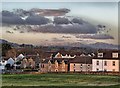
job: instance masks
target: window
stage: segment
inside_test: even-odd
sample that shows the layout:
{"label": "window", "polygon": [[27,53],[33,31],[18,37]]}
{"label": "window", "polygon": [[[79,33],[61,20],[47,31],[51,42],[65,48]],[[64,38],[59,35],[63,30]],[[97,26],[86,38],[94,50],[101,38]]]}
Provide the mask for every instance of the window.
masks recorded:
{"label": "window", "polygon": [[112,53],[112,57],[114,58],[118,58],[118,53]]}
{"label": "window", "polygon": [[99,71],[98,67],[96,70]]}
{"label": "window", "polygon": [[44,65],[43,63],[43,67],[44,69]]}
{"label": "window", "polygon": [[58,72],[58,69],[55,69],[55,72]]}
{"label": "window", "polygon": [[113,61],[113,66],[115,66],[115,61]]}
{"label": "window", "polygon": [[44,64],[41,64],[41,68],[44,68]]}
{"label": "window", "polygon": [[82,64],[81,63],[80,68],[82,68]]}
{"label": "window", "polygon": [[99,61],[97,61],[96,65],[99,65]]}
{"label": "window", "polygon": [[103,53],[98,53],[98,57],[103,57]]}
{"label": "window", "polygon": [[75,70],[75,63],[74,65],[74,72]]}
{"label": "window", "polygon": [[75,68],[74,71],[75,73]]}
{"label": "window", "polygon": [[107,66],[107,61],[104,61],[104,66]]}

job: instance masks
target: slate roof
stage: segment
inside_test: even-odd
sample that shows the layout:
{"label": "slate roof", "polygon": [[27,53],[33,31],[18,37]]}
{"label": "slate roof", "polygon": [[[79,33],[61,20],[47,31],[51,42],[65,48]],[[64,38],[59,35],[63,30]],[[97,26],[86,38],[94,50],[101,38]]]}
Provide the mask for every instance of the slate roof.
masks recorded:
{"label": "slate roof", "polygon": [[[120,52],[116,51],[105,51],[107,52],[103,51],[105,52],[101,52],[99,53],[103,53],[103,57],[98,57],[98,55],[97,55],[92,59],[105,59],[114,60],[112,59],[116,60],[120,60]],[[118,53],[118,58],[114,58],[112,57],[112,53]]]}
{"label": "slate roof", "polygon": [[85,56],[87,57],[77,57],[69,61],[69,63],[77,63],[88,64],[92,64],[92,57]]}

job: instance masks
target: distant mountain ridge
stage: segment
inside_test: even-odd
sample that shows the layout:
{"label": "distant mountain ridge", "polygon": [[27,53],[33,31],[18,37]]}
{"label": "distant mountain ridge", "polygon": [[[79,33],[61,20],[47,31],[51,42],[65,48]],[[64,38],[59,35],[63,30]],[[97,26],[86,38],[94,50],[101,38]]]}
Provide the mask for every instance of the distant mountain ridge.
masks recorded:
{"label": "distant mountain ridge", "polygon": [[0,39],[0,44],[5,43],[9,44],[13,47],[18,47],[19,45],[20,44],[10,42],[6,40],[2,39]]}
{"label": "distant mountain ridge", "polygon": [[84,44],[77,42],[79,43],[74,43],[70,45],[72,46],[76,47],[74,46],[81,47],[91,48],[98,49],[120,49],[120,45],[115,45],[101,42],[99,42],[92,44]]}
{"label": "distant mountain ridge", "polygon": [[[72,47],[81,47],[88,48],[101,49],[120,49],[120,45],[115,45],[101,42],[96,43],[92,44],[84,44],[77,42],[78,43],[74,43],[67,45],[67,46]],[[16,47],[27,46],[25,47],[30,46],[35,47],[33,45],[29,44],[21,44],[13,43],[3,39],[0,39],[0,44],[4,43],[8,43],[9,44],[13,47]],[[55,45],[50,45],[53,46]],[[63,45],[63,47],[64,47],[64,46]],[[65,46],[65,47],[66,47],[66,46]]]}
{"label": "distant mountain ridge", "polygon": [[97,42],[99,43],[89,44],[90,47],[98,49],[100,48],[101,49],[116,49],[120,48],[120,45],[106,44],[108,43]]}

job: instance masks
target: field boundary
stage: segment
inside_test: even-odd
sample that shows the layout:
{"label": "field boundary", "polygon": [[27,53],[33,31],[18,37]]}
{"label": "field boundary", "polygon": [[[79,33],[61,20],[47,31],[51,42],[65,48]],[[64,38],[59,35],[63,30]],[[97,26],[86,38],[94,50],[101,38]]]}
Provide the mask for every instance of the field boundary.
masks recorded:
{"label": "field boundary", "polygon": [[120,76],[120,72],[20,72],[18,73],[5,73],[8,74],[42,74],[51,73],[49,74],[53,73],[57,74],[61,73],[66,74],[71,73],[72,74],[76,73],[77,74],[87,74],[91,75],[89,74],[93,75],[91,74],[100,75],[107,75]]}

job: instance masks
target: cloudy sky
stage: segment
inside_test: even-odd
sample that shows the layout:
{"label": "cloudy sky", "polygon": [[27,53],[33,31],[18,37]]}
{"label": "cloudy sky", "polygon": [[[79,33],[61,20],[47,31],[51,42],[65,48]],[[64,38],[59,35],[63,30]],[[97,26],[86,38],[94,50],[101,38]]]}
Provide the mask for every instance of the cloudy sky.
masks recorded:
{"label": "cloudy sky", "polygon": [[[2,13],[1,11],[2,17],[2,21],[3,25],[2,30],[2,38],[12,42],[21,43],[28,43],[38,45],[62,45],[75,43],[82,43],[89,44],[98,42],[102,42],[112,44],[118,44],[118,6],[117,2],[83,2],[48,2],[5,2],[3,3],[2,4]],[[15,10],[17,9],[23,9],[21,10]]]}

